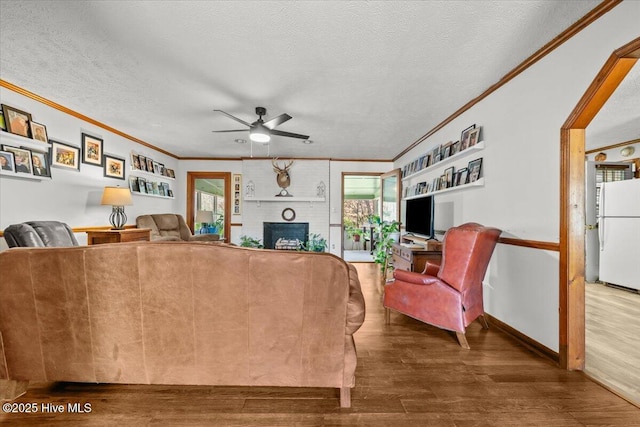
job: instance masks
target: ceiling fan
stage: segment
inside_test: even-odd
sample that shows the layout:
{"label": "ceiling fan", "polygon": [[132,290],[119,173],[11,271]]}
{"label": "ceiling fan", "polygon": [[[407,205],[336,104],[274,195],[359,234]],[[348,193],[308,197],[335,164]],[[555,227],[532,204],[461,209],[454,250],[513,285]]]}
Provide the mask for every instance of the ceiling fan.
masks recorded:
{"label": "ceiling fan", "polygon": [[[266,108],[262,107],[256,107],[255,111],[259,118],[254,123],[249,123],[226,112],[221,110],[214,110],[215,112],[219,112],[238,122],[243,124],[249,128],[249,136],[252,141],[257,142],[266,143],[270,141],[272,135],[282,136],[307,140],[310,136],[277,130],[274,128],[276,127],[292,118],[291,116],[285,113],[278,116],[265,122],[262,117],[266,115]],[[236,129],[234,130],[228,130],[212,131],[216,133],[235,132],[247,131],[245,129]]]}

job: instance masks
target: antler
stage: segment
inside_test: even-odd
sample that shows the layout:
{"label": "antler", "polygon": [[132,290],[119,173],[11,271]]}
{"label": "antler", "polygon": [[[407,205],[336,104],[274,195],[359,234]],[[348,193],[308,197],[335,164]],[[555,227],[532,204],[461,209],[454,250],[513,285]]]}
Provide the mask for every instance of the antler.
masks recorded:
{"label": "antler", "polygon": [[277,158],[272,159],[272,163],[275,172],[287,172],[288,170],[292,165],[294,161],[292,160],[289,161],[288,164],[285,165],[284,168],[281,168],[277,165],[276,160],[279,158],[275,157]]}

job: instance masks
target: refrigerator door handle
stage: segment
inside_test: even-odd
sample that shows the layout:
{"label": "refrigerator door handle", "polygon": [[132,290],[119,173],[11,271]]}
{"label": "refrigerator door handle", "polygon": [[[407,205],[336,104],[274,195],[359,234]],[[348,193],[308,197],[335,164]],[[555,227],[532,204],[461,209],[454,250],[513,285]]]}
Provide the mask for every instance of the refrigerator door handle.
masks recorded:
{"label": "refrigerator door handle", "polygon": [[598,231],[599,241],[600,251],[604,251],[604,221],[602,217],[598,217],[598,221],[597,225]]}

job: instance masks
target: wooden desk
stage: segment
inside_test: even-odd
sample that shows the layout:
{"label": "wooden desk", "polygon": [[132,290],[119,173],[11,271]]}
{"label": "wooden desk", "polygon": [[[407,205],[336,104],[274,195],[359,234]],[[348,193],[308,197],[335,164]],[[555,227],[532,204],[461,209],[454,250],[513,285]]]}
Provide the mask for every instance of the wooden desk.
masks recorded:
{"label": "wooden desk", "polygon": [[442,244],[439,242],[426,241],[423,247],[414,247],[404,246],[401,244],[394,244],[392,248],[392,256],[394,268],[400,270],[411,271],[420,273],[424,271],[425,266],[428,261],[440,262],[442,257]]}
{"label": "wooden desk", "polygon": [[117,243],[139,241],[150,241],[150,237],[151,229],[147,228],[131,228],[133,229],[115,230],[93,230],[87,231],[87,245],[93,245],[107,243]]}

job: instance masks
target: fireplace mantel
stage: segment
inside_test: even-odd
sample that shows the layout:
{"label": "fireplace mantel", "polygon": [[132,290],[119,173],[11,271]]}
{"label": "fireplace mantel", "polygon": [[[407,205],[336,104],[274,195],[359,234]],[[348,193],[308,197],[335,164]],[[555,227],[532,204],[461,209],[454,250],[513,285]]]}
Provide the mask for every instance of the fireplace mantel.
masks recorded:
{"label": "fireplace mantel", "polygon": [[325,202],[327,198],[323,197],[298,197],[273,196],[269,197],[245,197],[244,200],[246,202],[256,202],[258,207],[262,202],[311,202],[309,203],[318,202]]}

